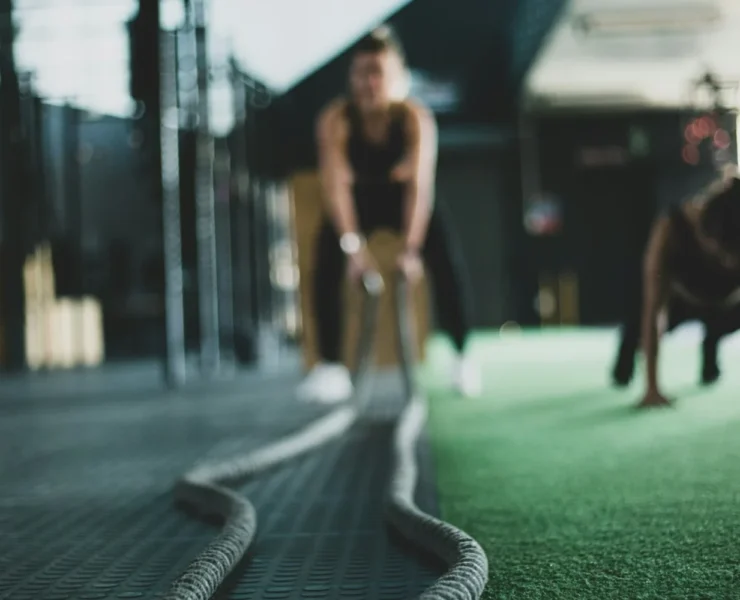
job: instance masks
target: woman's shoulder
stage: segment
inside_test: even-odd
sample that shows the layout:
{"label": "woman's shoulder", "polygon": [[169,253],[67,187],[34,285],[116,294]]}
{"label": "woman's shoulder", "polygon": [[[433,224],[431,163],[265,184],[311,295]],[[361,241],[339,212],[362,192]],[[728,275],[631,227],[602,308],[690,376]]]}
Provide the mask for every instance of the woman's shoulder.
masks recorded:
{"label": "woman's shoulder", "polygon": [[321,134],[328,135],[329,133],[333,137],[338,135],[342,136],[346,135],[348,119],[347,114],[349,103],[344,97],[338,97],[327,104],[320,112],[316,120],[317,131]]}

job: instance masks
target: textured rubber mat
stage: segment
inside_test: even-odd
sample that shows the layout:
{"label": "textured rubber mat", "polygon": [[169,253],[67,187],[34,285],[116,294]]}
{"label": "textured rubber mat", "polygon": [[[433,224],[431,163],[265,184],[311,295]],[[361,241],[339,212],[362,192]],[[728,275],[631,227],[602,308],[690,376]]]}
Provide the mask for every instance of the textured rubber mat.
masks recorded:
{"label": "textured rubber mat", "polygon": [[[297,405],[291,396],[295,379],[248,376],[233,384],[221,384],[181,394],[135,393],[135,385],[105,397],[93,386],[82,396],[70,392],[71,379],[58,390],[50,386],[24,406],[20,393],[0,409],[0,598],[16,600],[81,600],[158,597],[217,532],[216,524],[207,523],[174,507],[169,490],[174,479],[201,457],[218,458],[249,450],[294,430],[322,413],[318,408]],[[393,421],[400,406],[398,377],[379,376],[371,414],[348,436],[245,485],[243,490],[253,501],[260,517],[257,543],[220,592],[219,597],[237,599],[358,598],[401,599],[419,593],[441,574],[441,568],[392,540],[383,522],[382,504],[387,482]],[[419,504],[430,513],[437,513],[429,452],[424,442],[420,449]]]}

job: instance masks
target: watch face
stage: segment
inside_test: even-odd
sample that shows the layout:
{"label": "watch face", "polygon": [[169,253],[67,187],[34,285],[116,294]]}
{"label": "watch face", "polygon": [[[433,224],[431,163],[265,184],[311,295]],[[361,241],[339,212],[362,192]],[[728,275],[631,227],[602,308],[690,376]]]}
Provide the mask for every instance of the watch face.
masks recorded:
{"label": "watch face", "polygon": [[361,247],[361,242],[360,237],[356,234],[352,233],[348,233],[343,235],[340,239],[340,246],[343,251],[348,254],[353,254],[359,251]]}

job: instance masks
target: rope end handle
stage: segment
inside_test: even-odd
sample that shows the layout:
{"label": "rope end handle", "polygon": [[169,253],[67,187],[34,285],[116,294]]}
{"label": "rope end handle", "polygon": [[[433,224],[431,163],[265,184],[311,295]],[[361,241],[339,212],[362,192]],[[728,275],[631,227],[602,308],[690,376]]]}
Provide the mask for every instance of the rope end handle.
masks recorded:
{"label": "rope end handle", "polygon": [[383,293],[385,286],[383,279],[379,272],[373,269],[369,269],[362,274],[361,280],[361,284],[365,293],[371,296],[376,297],[380,296]]}

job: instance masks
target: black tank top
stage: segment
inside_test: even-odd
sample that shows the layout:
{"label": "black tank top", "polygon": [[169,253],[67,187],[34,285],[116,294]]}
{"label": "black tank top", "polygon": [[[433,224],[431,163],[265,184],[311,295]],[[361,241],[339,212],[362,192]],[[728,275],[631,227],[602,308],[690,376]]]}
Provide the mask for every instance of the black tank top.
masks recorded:
{"label": "black tank top", "polygon": [[380,143],[368,140],[365,134],[360,113],[354,104],[349,102],[346,108],[346,113],[349,129],[347,147],[348,159],[354,175],[354,189],[355,197],[358,201],[375,199],[379,201],[401,198],[405,185],[390,181],[391,170],[403,159],[406,150],[405,111],[402,106],[393,107],[386,139]]}
{"label": "black tank top", "polygon": [[722,305],[740,286],[740,271],[728,269],[706,253],[685,213],[680,207],[675,207],[669,214],[675,243],[668,257],[668,268],[674,281],[689,295],[707,305]]}

